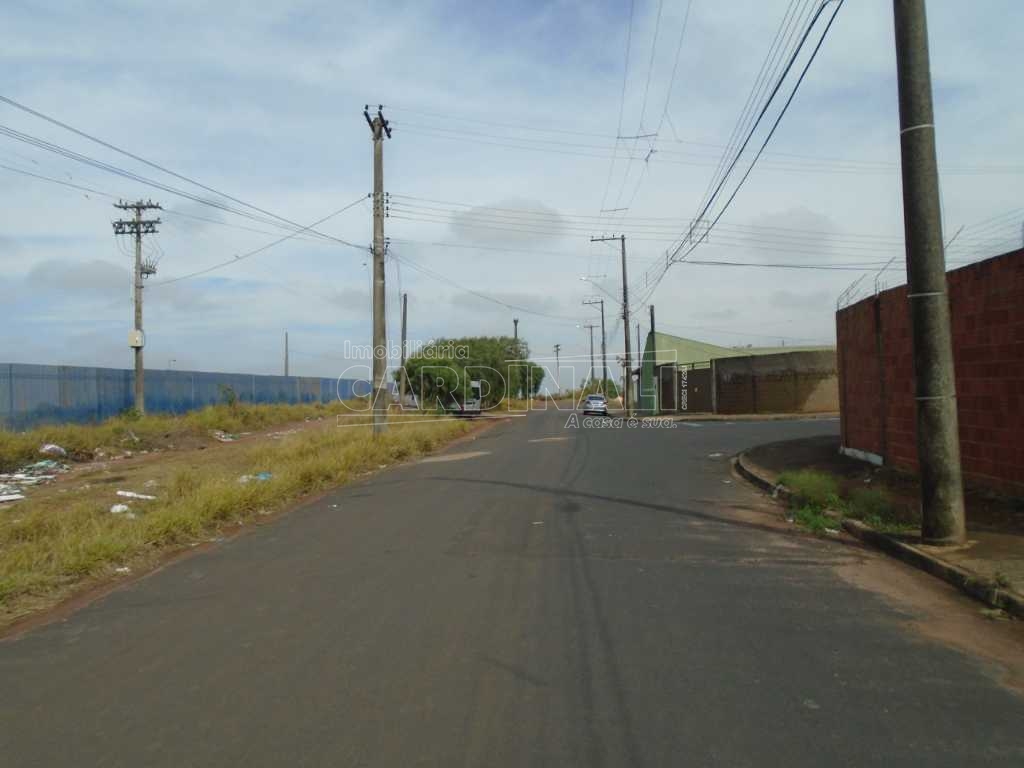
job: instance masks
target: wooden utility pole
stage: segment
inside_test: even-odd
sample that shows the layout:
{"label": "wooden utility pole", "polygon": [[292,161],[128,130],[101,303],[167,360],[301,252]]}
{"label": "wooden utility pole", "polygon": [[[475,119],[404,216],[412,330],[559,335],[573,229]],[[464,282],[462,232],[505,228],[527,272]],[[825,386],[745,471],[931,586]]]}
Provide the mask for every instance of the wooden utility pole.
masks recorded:
{"label": "wooden utility pole", "polygon": [[632,373],[631,350],[629,327],[629,321],[630,315],[629,306],[627,269],[625,235],[607,237],[592,237],[590,242],[602,242],[616,240],[620,240],[622,276],[622,313],[624,336],[624,361],[626,374],[624,380],[624,405],[626,416],[631,415],[631,393]]}
{"label": "wooden utility pole", "polygon": [[144,220],[142,216],[144,210],[162,210],[161,206],[149,200],[145,201],[139,200],[133,203],[120,201],[113,206],[125,211],[131,210],[135,213],[132,219],[114,221],[113,226],[115,235],[128,234],[134,235],[135,245],[133,279],[134,329],[129,336],[129,345],[134,351],[134,408],[140,415],[145,413],[143,346],[145,340],[143,328],[143,280],[156,272],[155,262],[142,262],[142,235],[147,234],[157,234],[156,226],[162,222],[159,218]]}
{"label": "wooden utility pole", "polygon": [[953,356],[943,242],[925,4],[924,0],[894,0],[894,12],[899,100],[901,153],[909,307],[912,329],[915,383],[917,442],[921,484],[922,539],[928,543],[952,545],[965,541],[965,522]]}
{"label": "wooden utility pole", "polygon": [[391,130],[382,113],[382,105],[378,106],[376,116],[370,117],[368,104],[364,109],[364,116],[371,130],[373,143],[373,160],[374,178],[373,201],[373,307],[372,418],[374,435],[385,431],[389,396],[386,389],[387,351],[385,313],[385,252],[383,172],[383,141],[385,137],[391,138]]}
{"label": "wooden utility pole", "polygon": [[288,333],[289,332],[285,331],[284,336],[284,376],[287,377],[289,376],[289,340]]}
{"label": "wooden utility pole", "polygon": [[400,363],[399,378],[399,397],[400,407],[404,408],[406,393],[406,380],[407,378],[405,368],[407,336],[407,293],[402,293],[401,331]]}

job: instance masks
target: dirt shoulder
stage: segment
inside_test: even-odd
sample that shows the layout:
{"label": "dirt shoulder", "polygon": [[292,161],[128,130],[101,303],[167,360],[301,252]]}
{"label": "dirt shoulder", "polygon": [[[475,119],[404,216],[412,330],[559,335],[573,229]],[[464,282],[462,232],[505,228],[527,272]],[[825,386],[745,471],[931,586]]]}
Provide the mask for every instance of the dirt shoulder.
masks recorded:
{"label": "dirt shoulder", "polygon": [[127,579],[138,577],[185,553],[214,545],[251,524],[265,522],[295,506],[298,502],[359,477],[424,454],[502,422],[498,419],[466,421],[443,417],[392,414],[388,431],[376,440],[361,416],[339,418],[333,414],[287,422],[246,433],[194,435],[139,452],[128,448],[99,459],[67,463],[67,471],[56,473],[52,482],[25,487],[25,499],[0,506],[0,635],[23,631],[27,623],[46,619],[54,609],[71,611]]}

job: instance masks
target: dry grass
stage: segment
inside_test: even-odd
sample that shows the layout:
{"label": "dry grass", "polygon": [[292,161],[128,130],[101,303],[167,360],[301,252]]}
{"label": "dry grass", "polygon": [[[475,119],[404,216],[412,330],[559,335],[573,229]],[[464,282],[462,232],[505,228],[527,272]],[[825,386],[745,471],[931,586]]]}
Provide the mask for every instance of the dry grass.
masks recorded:
{"label": "dry grass", "polygon": [[[204,450],[174,451],[146,457],[129,468],[131,461],[91,465],[18,503],[0,508],[0,625],[32,610],[52,603],[85,581],[110,574],[114,566],[139,565],[168,550],[208,538],[222,525],[239,523],[260,513],[271,513],[303,495],[346,482],[357,474],[429,451],[472,428],[470,423],[447,418],[401,426],[401,421],[424,421],[424,415],[389,416],[393,427],[376,440],[367,427],[339,428],[333,418],[277,439],[262,438],[214,445]],[[259,413],[235,414],[236,422],[213,409],[177,420],[151,416],[130,425],[136,436],[151,435],[163,434],[156,424],[205,431],[212,428],[240,431],[272,423],[280,415],[269,405]],[[115,496],[115,489],[129,489],[158,496],[156,501],[127,501],[136,517],[111,514],[110,505],[125,500]],[[79,428],[69,427],[31,436],[34,450],[42,438],[73,445]],[[117,435],[123,424],[96,426],[79,445],[94,445],[96,434]],[[271,472],[270,480],[239,483],[239,475]],[[344,425],[366,422],[366,417],[347,416]],[[290,411],[291,421],[304,414]]]}
{"label": "dry grass", "polygon": [[73,460],[86,461],[97,457],[97,451],[109,454],[125,449],[148,450],[164,447],[184,437],[204,437],[216,429],[230,433],[254,431],[307,418],[332,418],[336,415],[352,413],[350,405],[343,402],[328,403],[251,405],[239,403],[232,405],[216,405],[179,415],[159,414],[143,416],[119,416],[97,424],[72,424],[46,425],[22,432],[16,432],[0,429],[0,472],[9,471],[40,458],[38,450],[44,443],[54,443],[64,448]]}

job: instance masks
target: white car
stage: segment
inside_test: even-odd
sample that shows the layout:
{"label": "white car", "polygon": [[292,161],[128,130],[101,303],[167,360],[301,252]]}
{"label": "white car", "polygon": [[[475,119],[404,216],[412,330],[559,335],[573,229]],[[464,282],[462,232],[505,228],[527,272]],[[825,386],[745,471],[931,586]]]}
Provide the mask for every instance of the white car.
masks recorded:
{"label": "white car", "polygon": [[582,406],[582,410],[585,415],[592,414],[597,415],[608,416],[608,411],[607,400],[605,396],[601,394],[590,394],[585,399]]}

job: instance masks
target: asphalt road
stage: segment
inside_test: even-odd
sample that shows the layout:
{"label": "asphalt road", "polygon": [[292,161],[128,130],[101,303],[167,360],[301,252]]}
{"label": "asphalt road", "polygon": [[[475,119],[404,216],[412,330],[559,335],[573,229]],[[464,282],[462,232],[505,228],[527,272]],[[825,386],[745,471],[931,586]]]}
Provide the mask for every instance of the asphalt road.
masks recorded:
{"label": "asphalt road", "polygon": [[772,530],[735,511],[761,504],[763,498],[729,473],[728,455],[761,442],[837,430],[837,422],[704,423],[667,430],[564,429],[564,415],[542,413],[497,427],[426,462],[389,469],[119,590],[66,619],[0,645],[0,764],[7,766],[657,766],[1024,766],[1024,700],[1000,687],[981,661],[910,633],[900,611],[884,600],[837,577],[832,566],[839,560],[857,566],[858,550]]}

